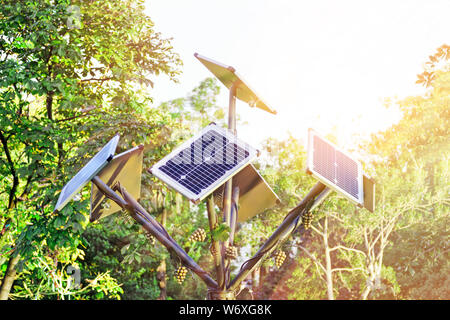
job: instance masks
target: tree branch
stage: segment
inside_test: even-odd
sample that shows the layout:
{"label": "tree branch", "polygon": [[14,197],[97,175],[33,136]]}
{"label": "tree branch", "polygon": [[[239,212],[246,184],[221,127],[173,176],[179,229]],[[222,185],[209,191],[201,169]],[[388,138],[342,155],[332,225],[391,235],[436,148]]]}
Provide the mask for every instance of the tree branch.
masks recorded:
{"label": "tree branch", "polygon": [[81,114],[74,116],[62,119],[57,120],[54,122],[61,122],[73,120],[79,118],[84,117],[89,115],[91,111],[101,108],[102,107],[98,107],[92,106],[85,109],[81,110]]}
{"label": "tree branch", "polygon": [[364,273],[366,273],[366,270],[364,268],[360,267],[355,267],[357,268],[337,268],[331,269],[331,272],[349,271],[350,272],[357,270],[361,270]]}
{"label": "tree branch", "polygon": [[323,237],[324,234],[315,227],[313,225],[309,226],[311,227],[311,229],[321,236]]}
{"label": "tree branch", "polygon": [[317,265],[322,269],[322,271],[326,273],[326,269],[325,268],[316,257],[309,252],[306,248],[300,245],[299,244],[299,248],[303,250],[314,262]]}
{"label": "tree branch", "polygon": [[333,212],[328,212],[329,215],[335,219],[342,223],[344,223],[344,220],[339,217],[338,217],[337,213]]}
{"label": "tree branch", "polygon": [[328,250],[331,251],[329,252],[336,250],[344,250],[353,251],[357,253],[364,254],[362,255],[366,256],[366,253],[360,250],[352,248],[350,248],[340,245],[334,247]]}
{"label": "tree branch", "polygon": [[8,147],[7,142],[2,132],[0,130],[0,140],[2,143],[8,163],[10,167],[10,172],[13,178],[13,184],[10,190],[9,194],[8,209],[11,209],[13,206],[15,194],[19,183],[19,179],[18,179],[16,171],[14,167],[14,164],[12,160],[10,152]]}
{"label": "tree branch", "polygon": [[79,81],[83,82],[94,81],[98,81],[102,82],[111,80],[115,79],[112,77],[108,77],[106,78],[96,78],[82,79]]}

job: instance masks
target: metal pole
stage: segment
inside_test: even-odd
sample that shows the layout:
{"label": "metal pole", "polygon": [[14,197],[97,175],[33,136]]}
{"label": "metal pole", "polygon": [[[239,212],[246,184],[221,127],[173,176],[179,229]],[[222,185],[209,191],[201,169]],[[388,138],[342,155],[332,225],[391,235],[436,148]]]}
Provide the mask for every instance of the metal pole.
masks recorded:
{"label": "metal pole", "polygon": [[239,196],[240,192],[240,188],[237,186],[233,189],[232,200],[232,204],[230,220],[230,231],[229,244],[232,245],[234,244],[234,238],[238,213]]}
{"label": "metal pole", "polygon": [[[235,233],[238,210],[239,194],[240,190],[238,186],[237,186],[233,189],[232,200],[232,205],[230,215],[230,232],[228,242],[228,246],[233,246],[234,244],[234,237]],[[230,275],[230,265],[231,261],[229,257],[227,257],[225,263],[225,275],[226,285],[229,285]]]}
{"label": "metal pole", "polygon": [[229,94],[229,103],[228,124],[228,129],[235,135],[237,135],[236,126],[236,93],[239,82],[237,81],[230,87]]}
{"label": "metal pole", "polygon": [[217,222],[217,216],[215,210],[214,196],[212,194],[207,201],[207,206],[209,225],[211,233],[211,247],[217,276],[217,280],[219,287],[224,287],[224,267],[222,263],[222,255],[220,245],[218,241],[213,238],[212,232],[216,226]]}
{"label": "metal pole", "polygon": [[[243,265],[243,267],[232,281],[228,287],[228,290],[234,291],[247,276],[251,272],[257,267],[262,260],[276,248],[276,244],[281,240],[285,239],[295,228],[297,225],[297,219],[301,213],[310,208],[314,203],[314,199],[326,189],[326,186],[320,182],[318,182],[298,205],[288,213],[283,221],[280,225],[269,238],[260,248],[256,254]],[[322,196],[320,200],[324,200]]]}
{"label": "metal pole", "polygon": [[97,175],[91,181],[109,198],[115,202],[121,207],[129,212],[131,216],[159,241],[171,252],[173,252],[182,262],[185,265],[201,278],[209,288],[217,288],[218,286],[216,282],[171,238],[163,227],[141,206],[137,202],[122,186],[120,189],[123,199],[103,182]]}
{"label": "metal pole", "polygon": [[[228,122],[228,129],[236,136],[236,92],[238,83],[234,83],[230,88],[229,93],[229,99]],[[232,184],[232,177],[224,184],[223,207],[223,219],[227,226],[231,227],[231,223],[230,219],[231,213]],[[225,247],[222,243],[221,249],[222,261],[222,265],[226,265],[225,256]],[[225,289],[225,281],[221,288]],[[225,272],[223,276],[225,280],[226,278]]]}
{"label": "metal pole", "polygon": [[[237,85],[236,83],[231,86],[229,93],[229,101],[228,124],[228,129],[236,136],[236,98],[235,94],[236,94]],[[226,182],[224,186],[223,209],[223,213],[225,224],[226,222],[229,227],[230,225],[231,198],[232,196],[232,178]]]}

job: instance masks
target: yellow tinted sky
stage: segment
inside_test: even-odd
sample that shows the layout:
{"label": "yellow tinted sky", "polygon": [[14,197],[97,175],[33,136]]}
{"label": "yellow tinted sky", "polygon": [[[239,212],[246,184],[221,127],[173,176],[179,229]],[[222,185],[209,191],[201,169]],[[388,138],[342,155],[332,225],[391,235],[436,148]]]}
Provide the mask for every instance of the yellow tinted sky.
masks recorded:
{"label": "yellow tinted sky", "polygon": [[[334,132],[337,136],[341,147],[350,146],[354,134],[368,134],[385,128],[398,118],[398,113],[383,107],[383,99],[396,96],[400,98],[423,91],[421,87],[415,84],[416,74],[421,73],[423,62],[442,44],[449,43],[450,19],[450,0],[341,1],[329,0],[314,1],[202,0],[147,0],[147,12],[154,21],[156,29],[165,37],[173,37],[172,44],[181,57],[184,63],[180,84],[175,84],[162,77],[156,78],[153,94],[156,103],[184,96],[202,80],[211,75],[207,69],[193,57],[194,52],[235,67],[238,72],[278,114],[274,116],[258,109],[249,108],[245,103],[238,102],[237,109],[242,119],[248,122],[247,126],[238,128],[238,136],[259,148],[261,141],[269,136],[284,138],[289,130],[295,136],[305,141],[308,127],[314,128],[323,134]],[[228,104],[227,91],[223,85],[219,102],[226,108]]]}

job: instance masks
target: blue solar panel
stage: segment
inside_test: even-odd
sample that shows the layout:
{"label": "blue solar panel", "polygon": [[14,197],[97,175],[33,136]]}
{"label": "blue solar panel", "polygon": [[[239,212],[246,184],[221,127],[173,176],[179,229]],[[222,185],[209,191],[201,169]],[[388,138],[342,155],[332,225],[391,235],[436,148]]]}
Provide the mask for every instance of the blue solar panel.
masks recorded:
{"label": "blue solar panel", "polygon": [[362,172],[361,165],[355,160],[318,135],[314,132],[310,131],[310,139],[309,137],[310,146],[308,152],[308,168],[316,178],[332,188],[342,193],[357,203],[362,204],[364,199],[363,195]]}
{"label": "blue solar panel", "polygon": [[358,179],[358,166],[356,162],[341,152],[336,151],[336,174],[337,186],[345,190],[350,194],[356,198],[359,198]]}
{"label": "blue solar panel", "polygon": [[173,187],[193,200],[205,197],[209,193],[213,191],[215,187],[219,187],[218,183],[237,171],[250,161],[256,150],[247,145],[237,140],[234,136],[215,125],[211,125],[199,135],[191,140],[162,160],[151,169],[152,173]]}

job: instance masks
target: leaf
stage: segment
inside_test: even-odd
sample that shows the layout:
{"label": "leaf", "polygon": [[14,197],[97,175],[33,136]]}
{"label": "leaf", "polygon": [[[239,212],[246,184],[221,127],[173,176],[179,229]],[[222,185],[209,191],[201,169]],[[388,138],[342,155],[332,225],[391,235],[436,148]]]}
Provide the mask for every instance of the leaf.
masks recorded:
{"label": "leaf", "polygon": [[124,246],[121,248],[121,254],[124,255],[127,251],[130,246],[130,244],[128,244]]}
{"label": "leaf", "polygon": [[229,234],[231,230],[229,226],[224,223],[221,223],[218,227],[212,230],[212,236],[214,240],[219,241],[225,241],[229,238]]}

